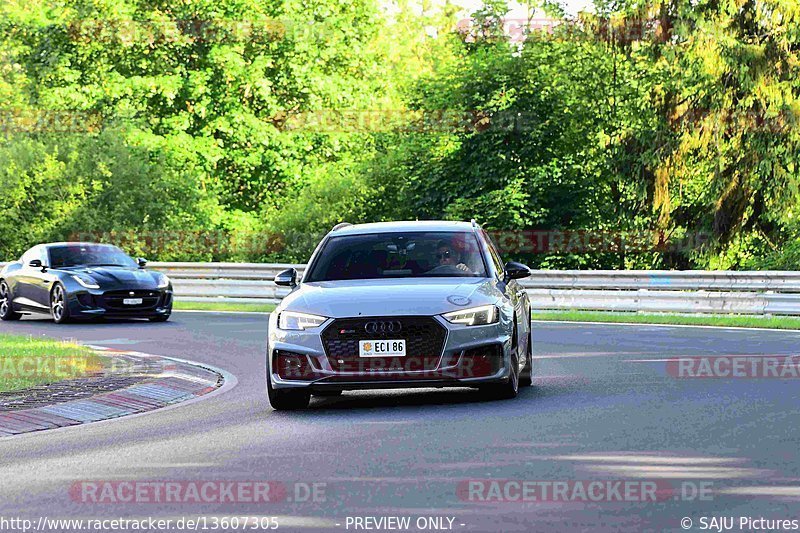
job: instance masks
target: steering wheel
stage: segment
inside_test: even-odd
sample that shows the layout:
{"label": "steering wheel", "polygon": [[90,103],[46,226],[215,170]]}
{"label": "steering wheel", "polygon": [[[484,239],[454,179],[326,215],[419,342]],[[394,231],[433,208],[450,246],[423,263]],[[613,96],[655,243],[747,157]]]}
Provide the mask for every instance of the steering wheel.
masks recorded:
{"label": "steering wheel", "polygon": [[469,273],[456,267],[452,265],[438,265],[427,272],[433,274],[449,274],[468,275]]}

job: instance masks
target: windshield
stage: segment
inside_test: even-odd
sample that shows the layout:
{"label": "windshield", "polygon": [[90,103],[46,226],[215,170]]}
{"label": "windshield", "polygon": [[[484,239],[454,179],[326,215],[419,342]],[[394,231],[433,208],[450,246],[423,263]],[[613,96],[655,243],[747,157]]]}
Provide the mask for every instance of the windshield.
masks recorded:
{"label": "windshield", "polygon": [[487,277],[485,264],[475,235],[470,232],[408,232],[404,233],[387,233],[331,237],[305,277],[305,282],[320,281],[414,277]]}
{"label": "windshield", "polygon": [[59,268],[83,265],[88,266],[108,266],[131,267],[138,267],[137,263],[120,249],[114,246],[106,245],[65,245],[52,247],[49,249],[51,268]]}

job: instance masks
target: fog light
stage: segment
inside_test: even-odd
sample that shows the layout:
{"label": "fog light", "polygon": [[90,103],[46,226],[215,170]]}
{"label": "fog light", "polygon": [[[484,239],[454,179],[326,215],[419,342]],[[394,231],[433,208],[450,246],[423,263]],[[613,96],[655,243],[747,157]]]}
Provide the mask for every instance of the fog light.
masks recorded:
{"label": "fog light", "polygon": [[306,355],[297,353],[279,350],[274,350],[274,368],[277,373],[282,379],[291,380],[314,380],[317,376]]}
{"label": "fog light", "polygon": [[502,368],[503,360],[501,345],[495,344],[471,349],[464,351],[459,367],[459,371],[462,378],[477,377],[488,377],[498,372]]}
{"label": "fog light", "polygon": [[85,307],[95,307],[94,296],[88,293],[81,293],[76,296],[80,304]]}

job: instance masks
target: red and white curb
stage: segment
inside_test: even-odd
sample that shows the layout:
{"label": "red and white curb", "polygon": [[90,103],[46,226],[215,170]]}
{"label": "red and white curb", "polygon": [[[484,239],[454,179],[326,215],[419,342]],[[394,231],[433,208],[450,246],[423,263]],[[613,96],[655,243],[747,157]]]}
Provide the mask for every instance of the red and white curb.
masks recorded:
{"label": "red and white curb", "polygon": [[103,354],[132,357],[157,362],[161,369],[160,373],[140,383],[110,392],[96,394],[88,398],[58,403],[43,407],[0,412],[0,438],[38,431],[61,428],[143,413],[199,398],[220,389],[233,377],[218,369],[188,361],[138,352],[116,350],[95,346],[88,346]]}

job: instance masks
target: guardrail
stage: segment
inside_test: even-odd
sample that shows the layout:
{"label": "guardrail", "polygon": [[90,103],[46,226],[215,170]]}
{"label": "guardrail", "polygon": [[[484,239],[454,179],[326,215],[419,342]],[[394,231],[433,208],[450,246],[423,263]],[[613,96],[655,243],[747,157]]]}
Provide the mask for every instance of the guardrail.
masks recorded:
{"label": "guardrail", "polygon": [[532,276],[522,281],[534,308],[542,310],[579,310],[690,313],[780,315],[800,315],[800,272],[773,271],[534,271]]}
{"label": "guardrail", "polygon": [[[771,271],[566,271],[535,270],[531,277],[520,280],[536,310],[574,310],[697,313],[719,313],[800,315],[800,272]],[[290,292],[288,288],[275,286],[273,279],[278,272],[291,267],[297,269],[300,278],[306,265],[298,264],[152,262],[149,267],[166,273],[171,277],[177,299],[195,301],[276,303]]]}
{"label": "guardrail", "polygon": [[201,263],[179,262],[166,263],[154,262],[148,264],[148,268],[158,270],[168,275],[172,280],[176,298],[188,301],[210,301],[248,303],[277,303],[290,292],[289,288],[276,286],[273,281],[276,274],[288,268],[298,269],[298,279],[302,276],[306,265],[300,264],[221,263]]}

